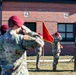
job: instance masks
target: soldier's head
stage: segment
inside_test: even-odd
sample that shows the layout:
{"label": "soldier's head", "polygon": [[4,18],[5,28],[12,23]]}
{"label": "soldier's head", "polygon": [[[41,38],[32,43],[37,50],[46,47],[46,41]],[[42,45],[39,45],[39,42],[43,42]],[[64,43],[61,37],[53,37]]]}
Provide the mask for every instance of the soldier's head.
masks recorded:
{"label": "soldier's head", "polygon": [[8,25],[4,24],[5,25],[2,25],[0,29],[1,31],[2,36],[4,34],[5,34],[8,29]]}
{"label": "soldier's head", "polygon": [[55,34],[56,37],[60,36],[60,34],[61,33],[57,32]]}
{"label": "soldier's head", "polygon": [[15,26],[18,28],[22,26],[24,23],[23,19],[22,19],[18,16],[11,16],[8,21],[8,24],[9,28],[13,28]]}

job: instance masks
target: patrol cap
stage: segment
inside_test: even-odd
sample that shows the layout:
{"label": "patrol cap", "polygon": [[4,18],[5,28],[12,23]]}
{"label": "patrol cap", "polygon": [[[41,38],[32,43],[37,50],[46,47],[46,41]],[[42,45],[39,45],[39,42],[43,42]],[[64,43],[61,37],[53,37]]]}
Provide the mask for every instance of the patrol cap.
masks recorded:
{"label": "patrol cap", "polygon": [[6,31],[8,30],[8,25],[5,24],[1,26],[1,30]]}
{"label": "patrol cap", "polygon": [[10,22],[11,20],[13,24],[19,26],[17,27],[21,27],[24,23],[23,19],[22,19],[18,16],[11,16],[9,19]]}
{"label": "patrol cap", "polygon": [[5,25],[2,25],[0,29],[1,29],[1,34],[4,34],[8,29],[8,25],[4,24]]}
{"label": "patrol cap", "polygon": [[61,33],[57,32],[54,34],[59,36],[60,34]]}

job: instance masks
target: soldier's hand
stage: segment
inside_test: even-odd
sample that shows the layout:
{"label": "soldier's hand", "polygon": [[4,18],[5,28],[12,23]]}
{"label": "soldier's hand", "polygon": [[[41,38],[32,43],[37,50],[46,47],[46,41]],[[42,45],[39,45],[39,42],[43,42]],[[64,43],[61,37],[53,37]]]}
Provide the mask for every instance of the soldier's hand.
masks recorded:
{"label": "soldier's hand", "polygon": [[24,35],[24,40],[28,40],[29,39],[29,35]]}

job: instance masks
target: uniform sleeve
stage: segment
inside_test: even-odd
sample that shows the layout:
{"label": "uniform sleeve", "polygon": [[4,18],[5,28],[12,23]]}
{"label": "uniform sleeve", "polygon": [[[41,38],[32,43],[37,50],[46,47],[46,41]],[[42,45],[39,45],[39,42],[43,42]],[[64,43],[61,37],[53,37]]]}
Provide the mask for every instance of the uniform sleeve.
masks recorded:
{"label": "uniform sleeve", "polygon": [[62,40],[62,37],[60,35],[59,37],[54,39],[55,42],[58,42]]}
{"label": "uniform sleeve", "polygon": [[23,25],[22,27],[24,31],[25,34],[27,34],[32,31],[27,27]]}
{"label": "uniform sleeve", "polygon": [[40,46],[44,46],[44,41],[42,37],[42,36],[35,32],[32,31],[27,34],[35,38],[40,45]]}
{"label": "uniform sleeve", "polygon": [[37,37],[34,37],[30,36],[29,35],[28,40],[24,40],[23,43],[23,47],[27,49],[33,49],[41,47],[43,47],[44,43],[44,42],[41,38]]}
{"label": "uniform sleeve", "polygon": [[27,34],[33,37],[36,37],[37,36],[41,38],[43,38],[37,33],[32,31]]}
{"label": "uniform sleeve", "polygon": [[58,38],[59,41],[63,40],[62,39],[61,34]]}

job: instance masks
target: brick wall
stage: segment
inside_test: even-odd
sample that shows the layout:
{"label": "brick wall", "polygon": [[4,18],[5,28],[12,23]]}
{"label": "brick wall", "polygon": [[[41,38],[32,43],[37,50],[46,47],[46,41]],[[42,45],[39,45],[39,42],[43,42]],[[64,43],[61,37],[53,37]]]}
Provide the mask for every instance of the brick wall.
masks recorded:
{"label": "brick wall", "polygon": [[[67,23],[65,22],[70,23],[72,23],[76,21],[76,16],[75,18],[76,14],[75,15],[76,11],[76,7],[75,9],[76,5],[74,4],[63,4],[49,3],[32,3],[18,2],[3,2],[2,6],[3,14],[1,15],[3,15],[2,19],[5,20],[6,20],[12,15],[18,15],[24,19],[26,21],[32,21],[30,22],[35,21],[33,22],[38,21],[51,21],[62,22],[63,24],[63,22]],[[30,17],[28,18],[24,17],[24,11],[29,11],[30,13]],[[71,15],[67,18],[64,18],[64,14],[65,12],[69,12],[70,14]]]}
{"label": "brick wall", "polygon": [[[51,34],[54,34],[57,30],[57,23],[74,23],[76,20],[76,4],[68,4],[52,3],[36,3],[32,2],[34,3],[28,2],[3,2],[2,5],[2,24],[7,23],[8,23],[8,21],[9,17],[13,15],[17,15],[24,19],[25,22],[37,22],[36,25],[36,31],[42,33],[42,22],[43,20],[45,24]],[[62,55],[65,54],[69,54],[69,53],[65,51],[69,50],[70,54],[73,54],[74,51],[73,46],[74,46],[72,43],[70,47],[68,47],[68,43],[67,45],[64,45],[64,48],[62,52],[63,52]],[[48,55],[52,54],[51,51],[51,44],[50,44],[46,42],[45,46],[44,50],[45,48],[45,54]],[[30,16],[28,17],[24,17],[24,11],[28,11],[30,14]],[[69,12],[69,17],[67,18],[64,17],[64,13],[66,12]],[[31,54],[35,54],[32,50]],[[28,55],[30,55],[29,51],[28,50]]]}
{"label": "brick wall", "polygon": [[2,14],[0,9],[0,27],[2,23],[2,20],[1,22],[2,19]]}

